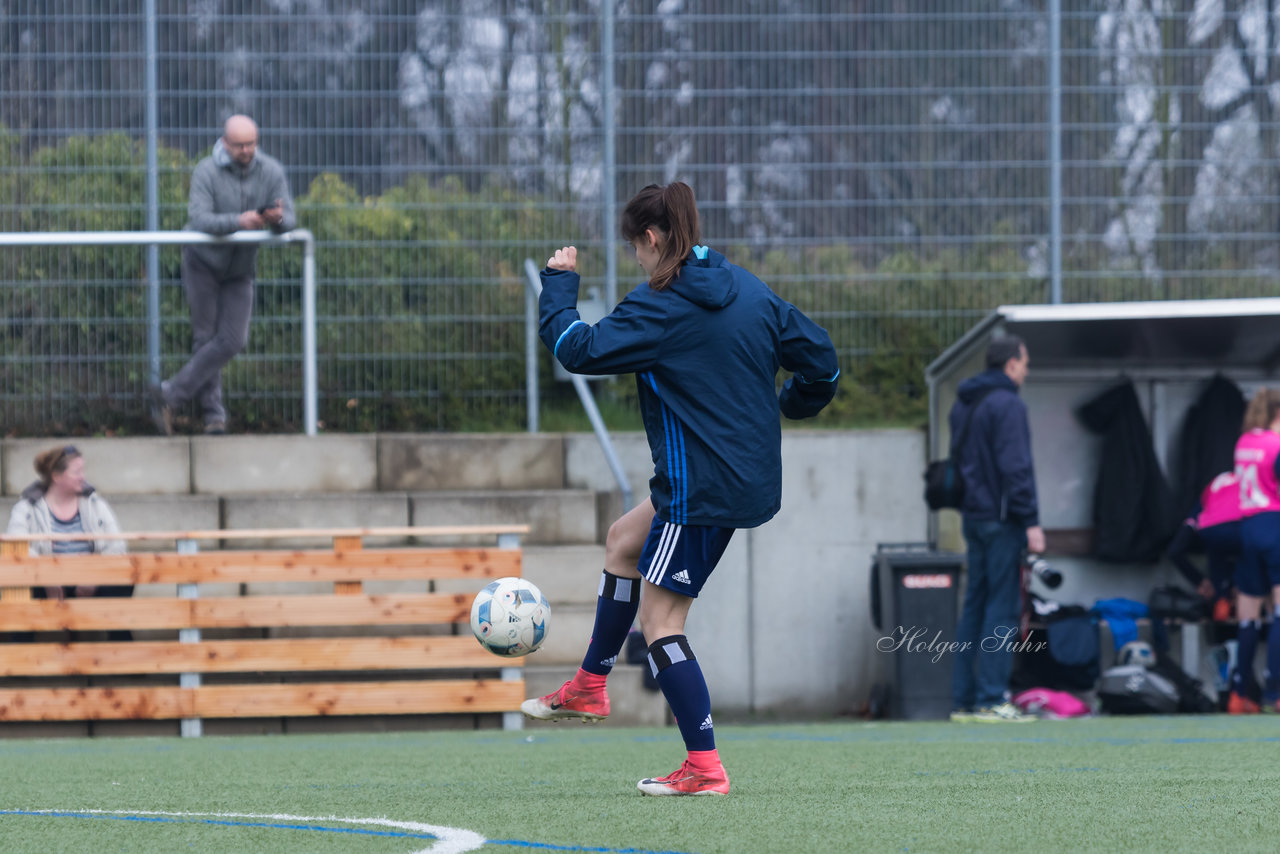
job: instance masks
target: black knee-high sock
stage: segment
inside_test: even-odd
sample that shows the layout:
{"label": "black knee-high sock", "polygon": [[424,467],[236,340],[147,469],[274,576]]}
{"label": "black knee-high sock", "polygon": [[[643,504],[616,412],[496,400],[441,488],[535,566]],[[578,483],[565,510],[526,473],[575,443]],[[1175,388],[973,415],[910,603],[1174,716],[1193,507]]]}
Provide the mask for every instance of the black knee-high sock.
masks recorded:
{"label": "black knee-high sock", "polygon": [[1232,690],[1243,696],[1251,697],[1256,691],[1256,681],[1254,675],[1254,661],[1260,633],[1260,620],[1242,620],[1239,625],[1237,640],[1237,665],[1232,680]]}
{"label": "black knee-high sock", "polygon": [[639,605],[641,580],[623,578],[604,571],[599,585],[596,615],[592,636],[581,666],[584,671],[598,675],[609,675],[622,648],[637,613]]}
{"label": "black knee-high sock", "polygon": [[1280,608],[1277,608],[1268,627],[1268,634],[1266,650],[1266,658],[1267,672],[1264,693],[1266,702],[1273,703],[1280,698],[1280,626],[1278,622],[1280,618]]}
{"label": "black knee-high sock", "polygon": [[688,751],[710,751],[715,749],[715,743],[708,691],[704,676],[685,635],[673,635],[656,640],[649,647],[649,664],[662,692],[672,711]]}

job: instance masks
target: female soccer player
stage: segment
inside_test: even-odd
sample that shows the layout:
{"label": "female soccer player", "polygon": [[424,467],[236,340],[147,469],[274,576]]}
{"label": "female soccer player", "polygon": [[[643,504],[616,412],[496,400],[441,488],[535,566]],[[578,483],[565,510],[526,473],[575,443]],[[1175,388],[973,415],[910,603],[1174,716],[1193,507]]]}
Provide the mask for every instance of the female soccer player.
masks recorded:
{"label": "female soccer player", "polygon": [[[1213,618],[1216,623],[1229,620],[1232,600],[1228,597],[1240,551],[1240,491],[1238,478],[1233,471],[1218,474],[1203,491],[1194,513],[1184,520],[1167,549],[1167,556],[1186,580],[1196,587],[1201,596],[1213,602]],[[1202,573],[1187,556],[1193,551],[1201,551],[1207,556],[1208,574]]]}
{"label": "female soccer player", "polygon": [[[1242,552],[1236,571],[1238,630],[1238,661],[1228,702],[1228,713],[1249,714],[1259,712],[1253,662],[1259,637],[1262,603],[1269,587],[1275,608],[1280,608],[1280,410],[1280,389],[1263,388],[1256,393],[1246,411],[1242,435],[1235,448],[1235,472],[1239,480]],[[1280,632],[1273,621],[1267,644],[1267,681],[1262,695],[1263,703],[1280,712]]]}
{"label": "female soccer player", "polygon": [[[648,277],[595,326],[582,322],[576,309],[579,282],[573,245],[555,251],[541,277],[540,337],[567,370],[582,374],[635,373],[642,416],[655,465],[650,498],[624,514],[609,529],[592,637],[578,673],[553,694],[523,702],[522,711],[531,718],[601,720],[610,713],[605,683],[637,612],[648,648],[648,663],[675,717],[689,755],[679,769],[668,775],[639,781],[640,791],[652,795],[727,795],[730,782],[716,750],[707,684],[684,632],[688,609],[721,557],[735,529],[759,526],[779,512],[781,495],[781,437],[779,411],[790,419],[816,415],[835,395],[838,373],[836,353],[826,332],[757,278],[700,243],[699,217],[692,189],[682,182],[646,186],[625,206],[620,228]],[[775,378],[779,367],[793,373],[778,393]]]}

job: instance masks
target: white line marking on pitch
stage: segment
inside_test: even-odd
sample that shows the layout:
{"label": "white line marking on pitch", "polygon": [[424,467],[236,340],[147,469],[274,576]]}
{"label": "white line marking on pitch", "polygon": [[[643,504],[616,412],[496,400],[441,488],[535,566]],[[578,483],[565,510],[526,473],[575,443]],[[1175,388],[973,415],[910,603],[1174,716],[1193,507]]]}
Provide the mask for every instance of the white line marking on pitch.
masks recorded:
{"label": "white line marking on pitch", "polygon": [[461,854],[479,849],[486,844],[486,838],[480,834],[463,829],[384,818],[356,818],[332,816],[303,816],[284,814],[271,814],[128,810],[70,809],[42,809],[29,811],[35,813],[57,813],[61,812],[89,814],[208,818],[231,819],[230,818],[304,822],[332,822],[346,824],[385,827],[430,834],[436,837],[436,841],[427,848],[416,850],[410,854]]}

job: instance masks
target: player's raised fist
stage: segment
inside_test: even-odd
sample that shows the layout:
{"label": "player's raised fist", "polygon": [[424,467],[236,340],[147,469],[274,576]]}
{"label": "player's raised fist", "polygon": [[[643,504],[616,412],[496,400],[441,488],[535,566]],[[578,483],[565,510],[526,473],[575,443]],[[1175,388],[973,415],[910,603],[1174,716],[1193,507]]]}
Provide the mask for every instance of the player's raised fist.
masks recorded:
{"label": "player's raised fist", "polygon": [[549,259],[546,266],[550,269],[575,272],[577,251],[575,246],[566,246],[556,251],[553,256]]}

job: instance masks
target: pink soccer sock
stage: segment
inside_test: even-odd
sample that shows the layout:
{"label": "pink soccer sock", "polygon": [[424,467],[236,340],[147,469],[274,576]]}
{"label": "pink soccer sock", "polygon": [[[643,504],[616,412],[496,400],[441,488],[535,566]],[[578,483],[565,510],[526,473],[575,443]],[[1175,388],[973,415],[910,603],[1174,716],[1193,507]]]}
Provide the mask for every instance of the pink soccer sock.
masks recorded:
{"label": "pink soccer sock", "polygon": [[607,678],[605,675],[593,674],[579,668],[573,679],[574,686],[584,693],[596,693],[605,690]]}
{"label": "pink soccer sock", "polygon": [[703,751],[688,751],[688,762],[695,770],[703,772],[714,772],[719,770],[722,766],[717,749]]}

